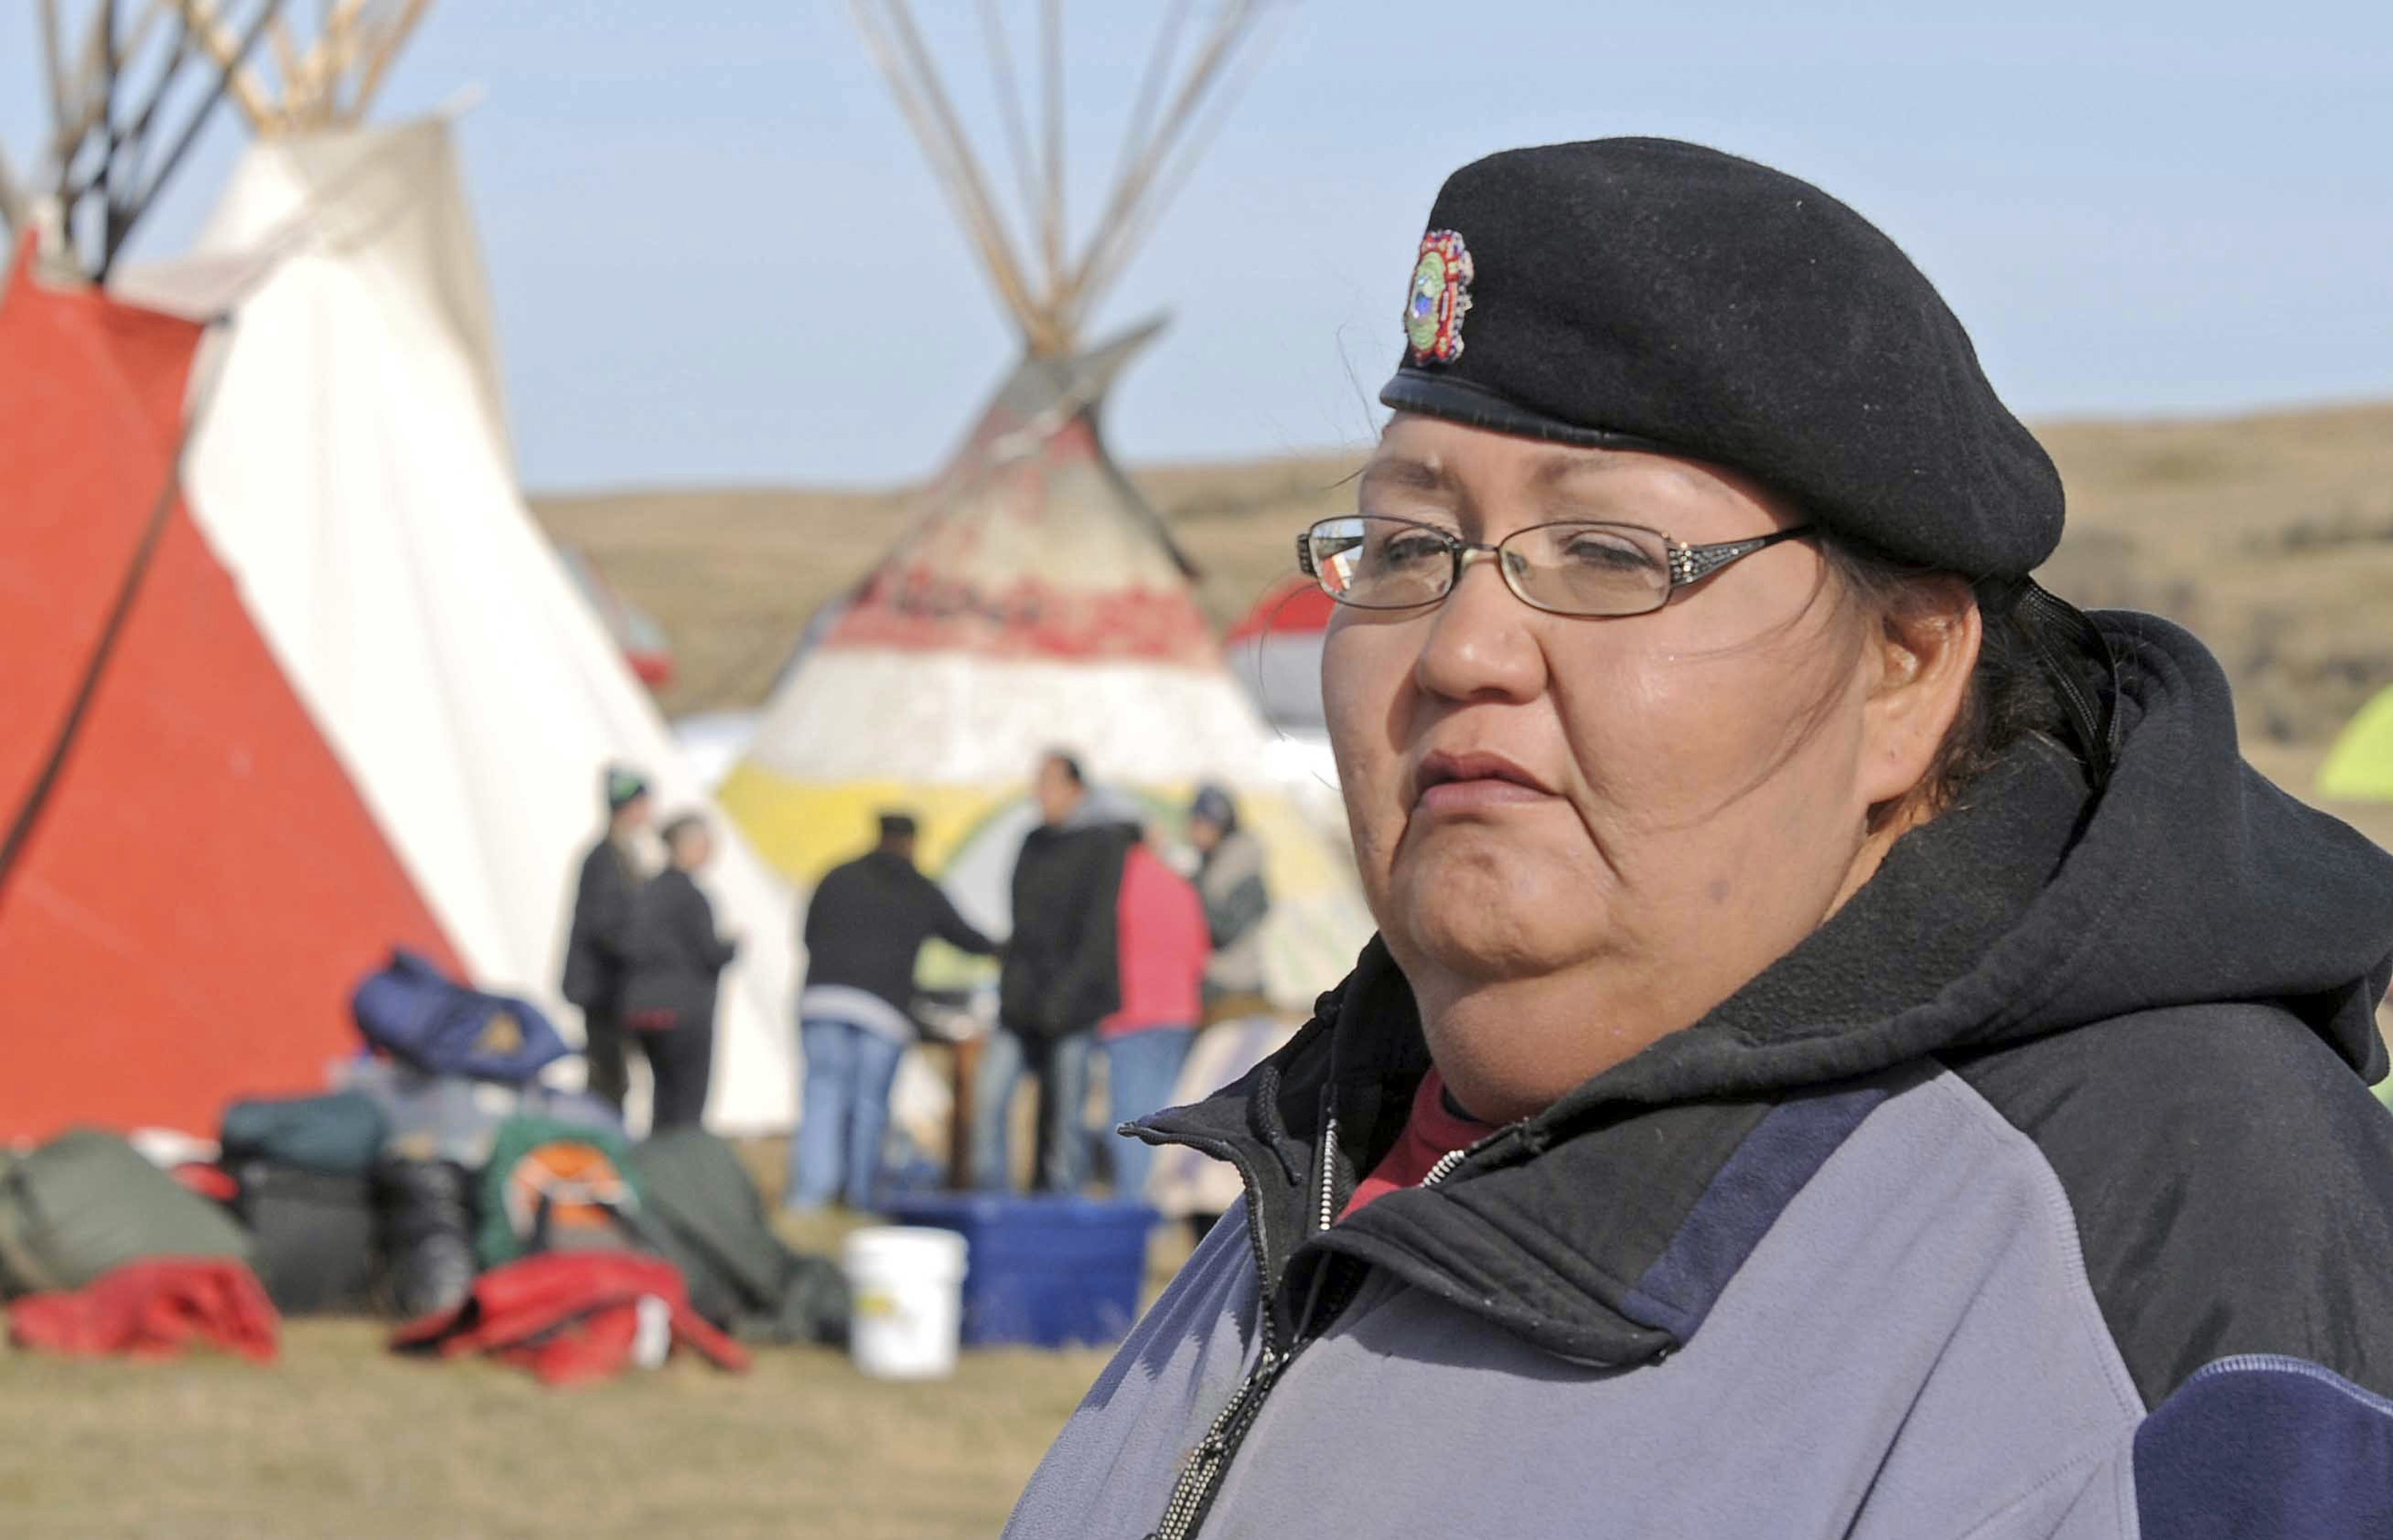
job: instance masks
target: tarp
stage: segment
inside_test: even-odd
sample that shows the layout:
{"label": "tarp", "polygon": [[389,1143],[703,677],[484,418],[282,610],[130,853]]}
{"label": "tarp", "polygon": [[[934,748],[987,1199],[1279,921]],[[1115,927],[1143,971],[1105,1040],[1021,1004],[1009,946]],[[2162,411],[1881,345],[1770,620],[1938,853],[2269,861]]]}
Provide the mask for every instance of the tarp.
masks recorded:
{"label": "tarp", "polygon": [[[581,1020],[557,998],[567,908],[580,853],[598,835],[602,767],[626,762],[649,775],[662,811],[706,806],[706,789],[679,755],[655,707],[520,499],[506,437],[488,294],[448,123],[430,119],[399,126],[272,137],[250,148],[189,262],[122,272],[117,284],[201,313],[229,312],[220,379],[193,444],[187,476],[197,515],[240,581],[260,626],[481,985],[534,998],[570,1032]],[[731,1131],[786,1128],[795,1119],[792,920],[789,895],[726,826],[720,858],[703,881],[742,947],[725,987],[709,1124]]]}
{"label": "tarp", "polygon": [[0,615],[6,615],[7,709],[0,713],[0,812],[10,842],[0,874],[0,1004],[11,1046],[0,1087],[0,1138],[34,1138],[80,1121],[210,1130],[233,1095],[320,1088],[330,1062],[354,1046],[347,994],[399,943],[451,959],[446,938],[256,631],[232,581],[174,492],[173,463],[197,327],[87,293],[46,288],[23,265],[0,299]]}

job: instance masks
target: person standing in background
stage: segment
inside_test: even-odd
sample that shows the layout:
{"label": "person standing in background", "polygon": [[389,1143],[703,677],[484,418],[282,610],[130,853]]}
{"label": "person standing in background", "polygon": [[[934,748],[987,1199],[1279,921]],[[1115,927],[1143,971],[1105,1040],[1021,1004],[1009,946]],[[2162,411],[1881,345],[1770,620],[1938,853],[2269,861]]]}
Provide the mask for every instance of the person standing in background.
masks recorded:
{"label": "person standing in background", "polygon": [[635,842],[651,818],[651,797],[646,778],[636,770],[615,765],[603,773],[602,790],[608,819],[606,833],[585,854],[579,870],[566,950],[561,994],[583,1013],[587,1090],[621,1112],[628,1084],[622,1022],[622,992],[630,959],[630,933],[634,898],[643,877]]}
{"label": "person standing in background", "polygon": [[798,1004],[804,1071],[802,1118],[791,1150],[789,1207],[801,1211],[821,1209],[837,1197],[859,1212],[870,1206],[879,1172],[892,1086],[902,1053],[921,1031],[911,1013],[917,955],[934,935],[974,956],[993,955],[998,945],[964,920],[941,887],[915,865],[917,823],[909,814],[890,812],[879,816],[879,842],[873,850],[830,871],[816,888],[803,927],[808,971]]}
{"label": "person standing in background", "polygon": [[681,814],[667,822],[661,831],[670,855],[668,867],[638,892],[633,907],[630,974],[624,991],[625,1024],[647,1059],[654,1079],[650,1132],[698,1125],[705,1108],[711,1078],[719,975],[736,956],[736,942],[717,934],[711,903],[694,878],[713,855],[714,840],[709,826],[696,814]]}
{"label": "person standing in background", "polygon": [[1262,946],[1262,923],[1272,905],[1265,879],[1265,854],[1258,838],[1241,826],[1232,796],[1217,784],[1200,787],[1189,809],[1186,832],[1200,860],[1196,879],[1213,951],[1204,980],[1205,1020],[1211,1021],[1254,1014],[1268,1009]]}
{"label": "person standing in background", "polygon": [[1023,1076],[1035,1073],[1040,1083],[1039,1187],[1053,1192],[1077,1193],[1083,1181],[1090,1142],[1083,1120],[1096,1024],[1120,1008],[1116,907],[1125,855],[1141,838],[1135,806],[1090,787],[1077,760],[1054,750],[1041,759],[1032,786],[1042,821],[1026,836],[1012,879],[1012,933],[1000,976],[1000,1022],[983,1051],[975,1075],[972,1168],[976,1187],[1001,1191],[1012,1180],[1009,1105]]}
{"label": "person standing in background", "polygon": [[1172,1092],[1194,1038],[1210,950],[1207,916],[1196,889],[1170,866],[1151,842],[1133,846],[1124,859],[1117,909],[1121,1005],[1100,1024],[1097,1034],[1106,1060],[1114,1189],[1117,1198],[1143,1199],[1156,1151],[1142,1140],[1118,1133],[1122,1125],[1162,1110],[1171,1103]]}

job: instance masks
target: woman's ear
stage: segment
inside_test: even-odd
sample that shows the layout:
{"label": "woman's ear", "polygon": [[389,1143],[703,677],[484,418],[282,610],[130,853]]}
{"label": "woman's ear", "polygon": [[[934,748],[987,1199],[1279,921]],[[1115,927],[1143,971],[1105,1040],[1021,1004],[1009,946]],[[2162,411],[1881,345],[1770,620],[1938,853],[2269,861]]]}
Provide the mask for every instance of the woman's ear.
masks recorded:
{"label": "woman's ear", "polygon": [[1864,733],[1859,790],[1866,804],[1875,808],[1906,800],[1928,776],[1965,699],[1982,643],[1982,620],[1969,584],[1955,576],[1919,580],[1886,609],[1876,643],[1877,673],[1864,706]]}

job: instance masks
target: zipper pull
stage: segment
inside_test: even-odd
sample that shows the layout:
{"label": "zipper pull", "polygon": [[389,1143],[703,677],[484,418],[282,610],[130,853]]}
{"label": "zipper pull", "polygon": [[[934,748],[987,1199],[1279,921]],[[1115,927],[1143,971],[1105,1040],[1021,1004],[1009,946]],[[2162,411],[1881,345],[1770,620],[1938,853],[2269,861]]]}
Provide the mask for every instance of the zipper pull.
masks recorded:
{"label": "zipper pull", "polygon": [[1452,1150],[1442,1155],[1434,1162],[1417,1185],[1421,1188],[1432,1187],[1440,1182],[1462,1163],[1470,1152],[1466,1148]]}

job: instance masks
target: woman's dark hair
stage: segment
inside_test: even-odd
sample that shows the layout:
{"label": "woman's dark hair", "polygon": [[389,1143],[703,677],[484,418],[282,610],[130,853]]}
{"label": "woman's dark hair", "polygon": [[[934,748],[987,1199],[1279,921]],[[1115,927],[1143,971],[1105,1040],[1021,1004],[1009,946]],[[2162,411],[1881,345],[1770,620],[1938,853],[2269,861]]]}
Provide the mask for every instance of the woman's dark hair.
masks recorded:
{"label": "woman's dark hair", "polygon": [[1829,531],[1819,540],[1824,557],[1850,595],[1866,609],[1890,620],[1942,603],[1929,584],[1968,583],[1981,610],[1982,638],[1978,661],[1960,706],[1923,779],[1909,796],[1879,813],[1907,804],[1938,813],[1953,805],[2019,742],[2034,734],[2056,737],[2063,730],[2064,711],[2046,658],[2067,655],[2073,641],[2048,633],[2052,624],[2042,612],[2016,601],[2024,585],[1980,582],[1899,560],[1863,543]]}

